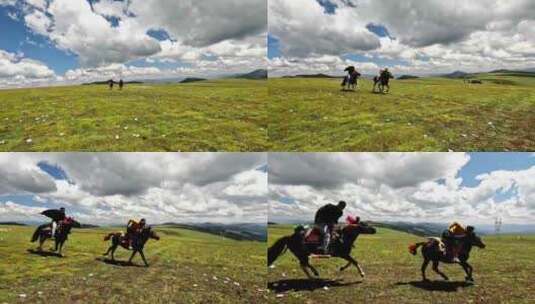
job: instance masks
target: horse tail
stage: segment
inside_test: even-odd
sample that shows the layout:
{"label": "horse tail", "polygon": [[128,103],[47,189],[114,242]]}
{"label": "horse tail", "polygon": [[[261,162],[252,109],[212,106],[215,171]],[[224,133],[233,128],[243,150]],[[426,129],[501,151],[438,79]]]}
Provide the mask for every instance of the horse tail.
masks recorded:
{"label": "horse tail", "polygon": [[31,239],[31,242],[34,242],[38,240],[40,233],[42,229],[42,226],[38,226],[34,232]]}
{"label": "horse tail", "polygon": [[109,234],[105,236],[103,240],[106,241],[110,240],[111,238],[115,233],[109,233]]}
{"label": "horse tail", "polygon": [[427,243],[423,242],[419,242],[421,243],[417,243],[409,245],[409,251],[412,255],[416,255],[417,253],[418,246],[419,247]]}
{"label": "horse tail", "polygon": [[290,239],[289,235],[284,237],[276,241],[268,250],[268,266],[272,265],[277,258],[286,251],[288,243]]}

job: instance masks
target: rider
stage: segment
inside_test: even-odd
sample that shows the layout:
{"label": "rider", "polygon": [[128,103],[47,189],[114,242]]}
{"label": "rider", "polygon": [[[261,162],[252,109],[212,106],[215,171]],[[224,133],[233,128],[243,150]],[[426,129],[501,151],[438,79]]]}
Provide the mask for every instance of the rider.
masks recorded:
{"label": "rider", "polygon": [[332,204],[328,204],[323,206],[316,212],[315,217],[315,224],[320,230],[321,235],[322,239],[322,244],[321,249],[323,253],[327,255],[329,251],[329,246],[332,230],[335,224],[337,224],[340,217],[342,217],[344,208],[346,207],[346,201],[341,201],[336,205]]}
{"label": "rider", "polygon": [[51,226],[52,230],[51,233],[51,237],[55,237],[56,231],[59,224],[66,218],[65,209],[66,208],[62,207],[58,210],[58,217],[54,219],[52,219]]}
{"label": "rider", "polygon": [[131,241],[134,236],[141,232],[141,231],[145,226],[146,222],[144,218],[143,218],[138,222],[132,219],[129,220],[127,224],[127,231],[124,239],[129,245]]}
{"label": "rider", "polygon": [[[453,222],[442,234],[442,239],[446,247],[445,256],[452,258],[453,262],[459,263],[458,257],[459,251],[460,240],[465,237],[466,237],[469,232],[473,231],[473,227],[469,226],[465,228],[457,222]],[[470,228],[470,231],[467,229]]]}

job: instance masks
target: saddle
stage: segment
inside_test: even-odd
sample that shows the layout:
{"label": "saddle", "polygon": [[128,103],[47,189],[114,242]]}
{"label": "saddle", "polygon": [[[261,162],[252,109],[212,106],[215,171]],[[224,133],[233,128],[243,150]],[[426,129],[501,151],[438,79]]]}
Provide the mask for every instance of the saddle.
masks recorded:
{"label": "saddle", "polygon": [[[322,241],[321,234],[321,232],[319,228],[314,226],[314,227],[305,228],[303,232],[304,234],[304,243],[307,244],[311,244],[320,245]],[[339,237],[340,231],[339,227],[335,227],[331,232],[331,244],[335,242]]]}

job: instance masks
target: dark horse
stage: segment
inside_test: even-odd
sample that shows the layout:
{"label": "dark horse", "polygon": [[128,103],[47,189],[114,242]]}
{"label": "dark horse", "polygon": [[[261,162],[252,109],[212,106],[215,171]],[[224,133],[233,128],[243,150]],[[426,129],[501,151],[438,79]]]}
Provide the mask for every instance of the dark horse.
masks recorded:
{"label": "dark horse", "polygon": [[389,86],[389,82],[393,77],[391,73],[389,72],[382,71],[379,76],[375,76],[373,79],[374,84],[373,87],[373,93],[377,92],[376,89],[377,88],[379,89],[378,93],[384,93],[389,92],[390,87]]}
{"label": "dark horse", "polygon": [[107,251],[102,255],[106,256],[111,253],[111,257],[112,261],[115,261],[114,256],[116,249],[120,246],[125,249],[133,251],[128,261],[129,264],[132,264],[132,260],[136,253],[139,253],[144,263],[147,268],[149,266],[144,255],[143,250],[146,242],[150,239],[160,240],[160,237],[156,233],[156,232],[152,230],[150,226],[142,229],[142,230],[139,234],[132,237],[131,244],[131,249],[127,242],[124,242],[124,237],[121,232],[111,233],[104,237],[104,241],[107,241],[111,239],[111,244]]}
{"label": "dark horse", "polygon": [[362,75],[357,71],[356,71],[355,67],[351,66],[347,67],[344,71],[348,72],[348,75],[345,76],[342,83],[343,90],[355,90],[357,86],[357,84],[358,78]]}
{"label": "dark horse", "polygon": [[[301,267],[307,276],[311,279],[313,278],[307,269],[311,269],[315,276],[319,276],[318,272],[309,262],[309,256],[318,252],[320,243],[306,243],[305,238],[307,233],[302,227],[298,227],[292,235],[283,237],[275,242],[268,250],[268,266],[272,265],[278,257],[288,249],[298,258]],[[345,260],[349,263],[340,269],[341,272],[351,265],[354,265],[358,270],[361,276],[364,277],[364,273],[361,268],[356,259],[351,256],[351,252],[355,242],[360,234],[372,234],[376,233],[376,229],[363,223],[355,224],[346,225],[338,229],[339,238],[333,239],[330,245],[330,253],[332,257],[337,257]]]}
{"label": "dark horse", "polygon": [[[62,249],[64,244],[68,238],[72,228],[80,228],[81,226],[79,222],[72,220],[70,221],[66,221],[59,224],[56,230],[54,238],[55,242],[54,252],[57,252],[62,257]],[[39,241],[39,247],[36,249],[40,252],[43,250],[42,247],[45,241],[52,238],[52,229],[50,224],[45,224],[38,227],[37,228],[32,236],[31,242]]]}
{"label": "dark horse", "polygon": [[[425,274],[426,268],[431,260],[433,264],[431,268],[445,280],[450,280],[447,276],[438,269],[439,263],[441,262],[450,264],[455,263],[452,258],[444,254],[444,253],[440,248],[440,240],[436,238],[429,238],[428,241],[414,244],[409,247],[410,254],[416,255],[418,247],[422,246],[421,252],[424,259],[421,269],[423,281],[428,281]],[[480,238],[473,231],[459,240],[459,246],[460,246],[458,255],[459,261],[458,263],[462,266],[466,274],[465,281],[473,282],[472,272],[473,268],[467,261],[469,258],[470,252],[473,246],[478,247],[482,249],[486,247]]]}

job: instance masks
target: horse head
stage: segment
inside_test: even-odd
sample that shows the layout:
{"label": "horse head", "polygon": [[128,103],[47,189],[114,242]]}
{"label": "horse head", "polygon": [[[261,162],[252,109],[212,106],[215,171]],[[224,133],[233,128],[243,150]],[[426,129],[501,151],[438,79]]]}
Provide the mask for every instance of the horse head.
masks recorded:
{"label": "horse head", "polygon": [[342,229],[342,234],[345,238],[351,242],[352,242],[357,238],[359,234],[374,234],[376,233],[376,229],[366,223],[362,222],[361,222],[357,224],[351,224],[345,225]]}
{"label": "horse head", "polygon": [[145,241],[149,239],[149,238],[157,240],[161,239],[160,238],[154,230],[153,231],[151,226],[146,226],[148,227],[144,227],[141,232],[141,238]]}
{"label": "horse head", "polygon": [[474,233],[472,232],[468,237],[468,242],[469,240],[470,244],[479,248],[484,249],[486,246],[483,242],[481,238]]}

